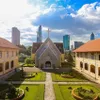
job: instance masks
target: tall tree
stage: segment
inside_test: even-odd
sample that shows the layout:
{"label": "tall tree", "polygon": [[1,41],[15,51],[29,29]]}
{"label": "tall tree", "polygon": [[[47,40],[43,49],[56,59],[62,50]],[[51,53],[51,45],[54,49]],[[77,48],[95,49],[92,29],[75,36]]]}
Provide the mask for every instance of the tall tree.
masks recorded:
{"label": "tall tree", "polygon": [[69,62],[73,62],[74,61],[72,55],[70,51],[69,52],[67,58],[68,63]]}
{"label": "tall tree", "polygon": [[69,52],[67,58],[67,62],[71,65],[73,66],[74,61],[72,56],[71,52]]}
{"label": "tall tree", "polygon": [[29,46],[27,49],[27,55],[31,55],[31,52],[32,46]]}
{"label": "tall tree", "polygon": [[33,64],[33,60],[30,58],[26,58],[25,60],[25,64]]}

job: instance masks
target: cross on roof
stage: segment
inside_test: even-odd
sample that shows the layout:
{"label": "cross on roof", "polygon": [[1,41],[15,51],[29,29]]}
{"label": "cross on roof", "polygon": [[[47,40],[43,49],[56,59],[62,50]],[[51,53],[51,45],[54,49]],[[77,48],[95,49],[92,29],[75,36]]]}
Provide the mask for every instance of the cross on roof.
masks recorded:
{"label": "cross on roof", "polygon": [[48,31],[48,39],[49,37],[49,33],[51,32],[49,28],[48,27],[47,33]]}

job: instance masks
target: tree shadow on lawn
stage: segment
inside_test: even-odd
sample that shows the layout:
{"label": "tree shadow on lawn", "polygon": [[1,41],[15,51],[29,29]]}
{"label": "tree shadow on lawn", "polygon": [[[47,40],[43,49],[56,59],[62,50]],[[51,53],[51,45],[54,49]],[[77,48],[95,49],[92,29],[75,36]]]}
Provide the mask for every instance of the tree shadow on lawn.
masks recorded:
{"label": "tree shadow on lawn", "polygon": [[21,83],[24,81],[42,81],[46,80],[42,77],[45,77],[45,73],[43,73],[43,72],[38,70],[34,70],[28,69],[29,70],[26,69],[25,71],[21,70],[18,72],[17,72],[8,78],[6,81],[10,82],[14,82],[15,81],[16,82],[17,81]]}
{"label": "tree shadow on lawn", "polygon": [[19,82],[23,81],[22,82],[26,79],[23,77],[23,73],[24,72],[20,71],[18,72],[17,72],[8,78],[6,81],[11,81],[9,82],[14,81],[21,81]]}

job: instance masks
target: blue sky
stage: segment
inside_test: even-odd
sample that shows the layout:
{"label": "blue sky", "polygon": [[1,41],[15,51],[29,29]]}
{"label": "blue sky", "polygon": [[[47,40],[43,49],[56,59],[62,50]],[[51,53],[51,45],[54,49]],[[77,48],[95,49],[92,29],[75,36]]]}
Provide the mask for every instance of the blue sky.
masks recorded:
{"label": "blue sky", "polygon": [[0,36],[9,40],[10,42],[11,40],[11,30],[13,26],[18,28],[20,30],[21,34],[21,44],[28,45],[32,45],[32,42],[35,42],[36,40],[37,33],[36,33],[39,26],[40,25],[42,25],[42,32],[43,42],[47,37],[47,31],[48,27],[51,31],[50,34],[50,38],[55,42],[62,42],[63,36],[63,35],[68,34],[70,35],[71,39],[71,43],[72,45],[74,41],[81,41],[85,42],[89,41],[90,37],[90,34],[93,32],[95,34],[96,38],[99,38],[100,36],[100,0],[0,0]]}

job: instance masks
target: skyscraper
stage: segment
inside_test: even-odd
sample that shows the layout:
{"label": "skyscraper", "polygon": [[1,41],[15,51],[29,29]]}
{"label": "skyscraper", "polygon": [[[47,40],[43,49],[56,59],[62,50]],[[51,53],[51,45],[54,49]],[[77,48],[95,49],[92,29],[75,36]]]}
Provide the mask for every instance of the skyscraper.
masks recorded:
{"label": "skyscraper", "polygon": [[90,36],[90,40],[94,40],[95,38],[95,37],[93,32]]}
{"label": "skyscraper", "polygon": [[37,42],[42,42],[42,28],[41,24],[38,28],[37,35]]}
{"label": "skyscraper", "polygon": [[63,38],[63,47],[65,51],[68,50],[70,50],[70,36],[68,35],[64,35]]}
{"label": "skyscraper", "polygon": [[12,30],[12,43],[16,45],[20,45],[20,31],[16,28],[18,27],[13,27]]}

